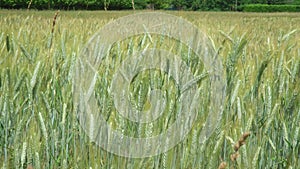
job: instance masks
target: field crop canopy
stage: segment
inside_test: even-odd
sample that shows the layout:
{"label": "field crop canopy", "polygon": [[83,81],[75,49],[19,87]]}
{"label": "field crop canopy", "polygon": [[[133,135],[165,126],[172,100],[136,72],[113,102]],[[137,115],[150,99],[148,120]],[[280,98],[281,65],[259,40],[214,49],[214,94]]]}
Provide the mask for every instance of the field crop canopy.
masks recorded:
{"label": "field crop canopy", "polygon": [[273,13],[165,11],[164,12],[131,10],[123,11],[63,11],[11,10],[1,9],[0,17],[0,168],[26,168],[43,169],[60,168],[64,169],[75,168],[109,169],[114,168],[133,169],[137,168],[156,169],[233,168],[237,169],[260,168],[299,168],[300,162],[300,18],[298,13]]}
{"label": "field crop canopy", "polygon": [[[194,125],[203,126],[200,140],[204,141],[210,136],[220,119],[225,95],[225,88],[226,84],[221,61],[218,57],[208,37],[196,27],[182,18],[167,14],[150,12],[152,13],[141,13],[120,18],[102,27],[89,41],[78,59],[75,79],[75,97],[81,125],[92,140],[106,150],[117,155],[136,158],[148,157],[166,152],[184,139]],[[197,115],[205,117],[206,121],[197,120]],[[208,103],[204,109],[199,102],[204,102]],[[207,112],[199,111],[207,108]],[[153,133],[148,133],[150,127]],[[211,91],[204,95],[204,91]]]}

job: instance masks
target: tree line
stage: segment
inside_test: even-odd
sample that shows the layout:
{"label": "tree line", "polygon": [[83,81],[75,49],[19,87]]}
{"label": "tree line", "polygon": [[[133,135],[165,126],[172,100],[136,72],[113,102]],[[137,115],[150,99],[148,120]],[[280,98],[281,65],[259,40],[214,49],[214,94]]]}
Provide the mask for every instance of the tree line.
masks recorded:
{"label": "tree line", "polygon": [[206,10],[223,11],[233,11],[238,10],[241,6],[249,4],[260,4],[277,5],[281,5],[300,4],[300,0],[0,0],[0,8],[17,9],[25,8],[30,9],[50,9],[75,10],[79,9],[92,10],[109,10],[148,9],[158,9],[181,10],[201,10],[208,11]]}

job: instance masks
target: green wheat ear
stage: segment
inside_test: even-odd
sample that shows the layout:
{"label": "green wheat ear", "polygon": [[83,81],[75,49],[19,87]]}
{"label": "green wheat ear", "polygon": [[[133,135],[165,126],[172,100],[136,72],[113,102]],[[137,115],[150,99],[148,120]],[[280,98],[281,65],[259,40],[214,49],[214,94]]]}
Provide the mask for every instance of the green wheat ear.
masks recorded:
{"label": "green wheat ear", "polygon": [[261,147],[258,147],[252,161],[252,166],[253,168],[257,168],[259,156],[261,152]]}
{"label": "green wheat ear", "polygon": [[218,162],[219,159],[217,154],[220,154],[220,152],[222,148],[223,143],[224,144],[223,140],[224,142],[224,133],[225,135],[224,131],[221,131],[219,134],[218,139],[215,144],[214,148],[211,155],[212,158],[209,159],[209,168],[217,168]]}
{"label": "green wheat ear", "polygon": [[34,165],[36,169],[40,169],[41,167],[40,161],[40,157],[38,152],[35,152],[35,159],[34,157],[35,161],[35,164]]}
{"label": "green wheat ear", "polygon": [[21,155],[21,161],[20,159],[21,163],[21,168],[23,168],[25,162],[26,154],[27,146],[27,142],[23,142],[22,150]]}

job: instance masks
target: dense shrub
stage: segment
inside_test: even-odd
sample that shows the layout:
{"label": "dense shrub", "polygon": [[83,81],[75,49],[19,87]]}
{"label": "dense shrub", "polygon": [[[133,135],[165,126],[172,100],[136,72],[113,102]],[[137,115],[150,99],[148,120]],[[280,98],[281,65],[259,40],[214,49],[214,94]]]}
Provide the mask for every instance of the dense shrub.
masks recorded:
{"label": "dense shrub", "polygon": [[[239,10],[237,11],[256,12],[294,12],[299,11],[300,0],[287,1],[275,0],[238,0],[207,0],[203,1],[197,0],[134,0],[135,9],[167,9],[180,10],[221,11],[232,11]],[[51,9],[74,10],[103,10],[104,8],[108,10],[114,10],[133,9],[132,0],[0,0],[0,8],[15,9],[26,9],[26,8],[42,10],[43,9]]]}
{"label": "dense shrub", "polygon": [[298,5],[275,5],[257,4],[251,4],[247,5],[244,5],[239,9],[245,12],[300,12],[300,6]]}
{"label": "dense shrub", "polygon": [[[30,6],[31,9],[62,9],[67,10],[78,9],[82,9],[95,10],[104,9],[104,0],[32,0],[32,2]],[[29,3],[30,3],[30,0],[0,0],[0,8],[16,9],[27,8]],[[127,9],[131,9],[132,7],[131,1],[125,0],[106,0],[108,9],[116,10]],[[146,3],[145,3],[141,0],[136,0],[135,6],[137,10],[138,9],[144,8],[146,7]]]}

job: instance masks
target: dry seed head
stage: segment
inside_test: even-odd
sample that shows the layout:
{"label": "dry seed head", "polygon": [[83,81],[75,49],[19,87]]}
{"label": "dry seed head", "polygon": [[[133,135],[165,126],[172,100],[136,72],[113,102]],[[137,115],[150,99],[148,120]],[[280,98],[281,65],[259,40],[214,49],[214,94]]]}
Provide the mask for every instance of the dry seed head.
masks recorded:
{"label": "dry seed head", "polygon": [[225,162],[221,162],[221,163],[218,168],[219,169],[225,169],[227,165],[227,163]]}
{"label": "dry seed head", "polygon": [[231,161],[234,162],[235,162],[238,157],[239,157],[239,153],[237,152],[233,154],[230,156]]}
{"label": "dry seed head", "polygon": [[245,132],[247,133],[244,133],[242,137],[243,137],[243,140],[245,140],[250,136],[250,132]]}
{"label": "dry seed head", "polygon": [[32,165],[28,165],[27,168],[28,169],[34,169]]}
{"label": "dry seed head", "polygon": [[246,132],[246,134],[245,132],[236,144],[235,144],[233,148],[234,148],[235,153],[231,154],[230,158],[232,162],[235,162],[238,157],[239,157],[239,153],[238,152],[239,148],[243,145],[247,143],[246,142],[247,137],[251,136],[250,135],[250,132]]}
{"label": "dry seed head", "polygon": [[240,147],[246,143],[244,140],[239,140],[238,142],[240,146]]}
{"label": "dry seed head", "polygon": [[240,147],[240,145],[238,141],[234,146],[234,150],[237,152]]}
{"label": "dry seed head", "polygon": [[234,149],[236,153],[242,145],[246,144],[246,139],[250,136],[250,132],[245,132],[247,133],[244,133],[237,143],[234,145]]}

